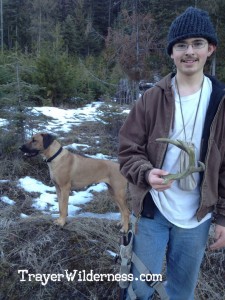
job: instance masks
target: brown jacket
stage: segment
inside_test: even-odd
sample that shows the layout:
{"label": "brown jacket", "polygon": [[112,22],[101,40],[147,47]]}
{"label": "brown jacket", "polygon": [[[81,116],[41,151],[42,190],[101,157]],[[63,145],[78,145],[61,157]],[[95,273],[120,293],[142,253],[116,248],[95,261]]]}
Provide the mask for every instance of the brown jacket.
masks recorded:
{"label": "brown jacket", "polygon": [[[120,131],[119,138],[119,158],[122,174],[128,179],[129,183],[132,200],[132,208],[135,215],[139,216],[143,208],[143,199],[151,188],[146,179],[151,169],[156,168],[161,168],[168,144],[156,142],[156,139],[162,137],[168,137],[170,129],[173,124],[175,104],[171,86],[171,80],[172,74],[169,74],[159,82],[152,88],[146,91],[142,97],[135,103]],[[196,215],[199,222],[208,212],[215,211],[215,223],[225,226],[225,101],[225,93],[224,86],[214,78],[210,77],[213,88],[203,130],[201,153],[201,161],[205,162],[206,168],[205,172],[201,176],[201,200]]]}

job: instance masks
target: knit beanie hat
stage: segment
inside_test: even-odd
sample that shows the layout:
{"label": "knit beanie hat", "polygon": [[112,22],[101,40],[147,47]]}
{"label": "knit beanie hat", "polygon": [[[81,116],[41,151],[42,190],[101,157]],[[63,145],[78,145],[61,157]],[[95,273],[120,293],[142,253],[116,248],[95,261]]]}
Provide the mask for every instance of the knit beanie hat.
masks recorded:
{"label": "knit beanie hat", "polygon": [[171,25],[169,30],[168,39],[167,54],[171,55],[174,44],[181,40],[188,38],[200,37],[205,38],[209,42],[216,46],[217,44],[217,38],[216,33],[212,24],[209,17],[208,13],[205,11],[191,7],[188,7],[186,11],[175,19]]}

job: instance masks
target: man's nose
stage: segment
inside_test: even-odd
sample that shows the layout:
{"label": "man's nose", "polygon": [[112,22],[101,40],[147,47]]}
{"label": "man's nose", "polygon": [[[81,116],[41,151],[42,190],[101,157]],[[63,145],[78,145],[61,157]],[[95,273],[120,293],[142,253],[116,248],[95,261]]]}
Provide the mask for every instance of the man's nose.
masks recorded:
{"label": "man's nose", "polygon": [[188,44],[188,47],[186,51],[186,54],[189,54],[194,52],[192,45],[193,44]]}

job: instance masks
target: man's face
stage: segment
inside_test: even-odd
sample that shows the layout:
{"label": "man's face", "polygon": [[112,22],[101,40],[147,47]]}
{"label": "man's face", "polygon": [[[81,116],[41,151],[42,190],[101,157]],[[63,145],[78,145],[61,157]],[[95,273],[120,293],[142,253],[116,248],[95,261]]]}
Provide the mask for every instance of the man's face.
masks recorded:
{"label": "man's face", "polygon": [[214,45],[208,43],[207,39],[201,38],[187,38],[189,39],[182,40],[176,43],[173,47],[171,57],[173,59],[178,71],[186,75],[192,75],[203,71],[204,66],[208,57],[210,57],[216,48]]}

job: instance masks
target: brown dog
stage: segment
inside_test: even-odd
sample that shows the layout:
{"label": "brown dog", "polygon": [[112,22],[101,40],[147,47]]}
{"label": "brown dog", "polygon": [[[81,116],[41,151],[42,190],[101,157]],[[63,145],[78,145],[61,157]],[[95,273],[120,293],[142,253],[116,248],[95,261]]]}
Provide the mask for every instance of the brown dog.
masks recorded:
{"label": "brown dog", "polygon": [[49,168],[51,180],[52,180],[56,188],[57,195],[59,206],[60,217],[54,222],[62,227],[65,223],[68,212],[68,202],[70,191],[74,189],[80,189],[93,184],[102,182],[106,183],[119,208],[121,215],[121,232],[128,232],[129,216],[130,213],[127,205],[126,196],[127,181],[121,174],[119,168],[119,164],[108,160],[96,159],[89,158],[74,154],[66,149],[62,148],[59,142],[51,135],[47,133],[39,133],[41,134],[36,134],[25,144],[20,148],[27,156],[35,156],[40,154],[45,158]]}

